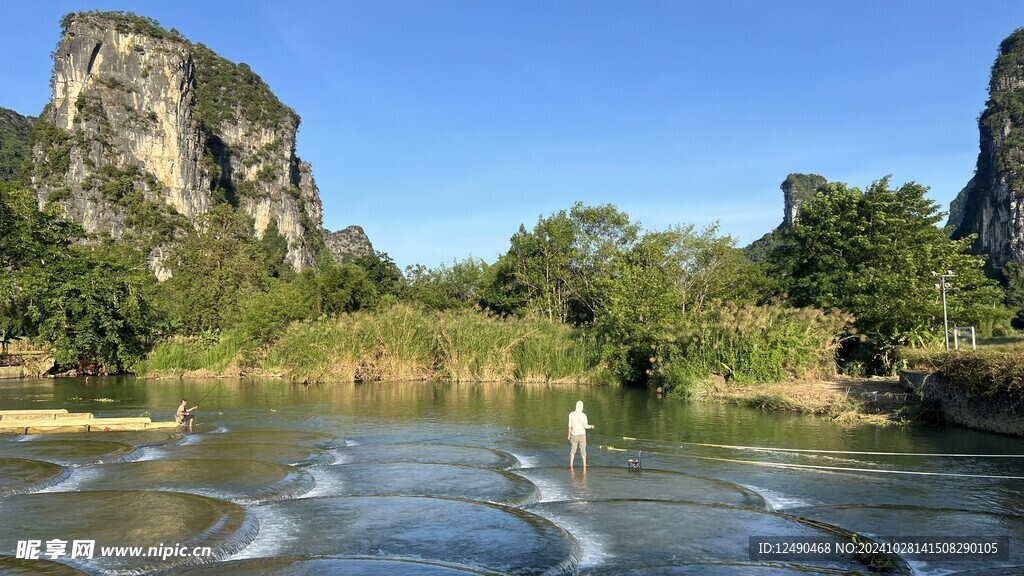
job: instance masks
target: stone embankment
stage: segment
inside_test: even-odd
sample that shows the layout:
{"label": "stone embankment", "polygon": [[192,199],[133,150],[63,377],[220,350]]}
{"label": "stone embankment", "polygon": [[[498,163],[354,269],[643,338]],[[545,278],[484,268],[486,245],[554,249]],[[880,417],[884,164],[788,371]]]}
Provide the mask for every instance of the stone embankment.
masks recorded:
{"label": "stone embankment", "polygon": [[938,406],[947,422],[979,430],[1024,437],[1024,395],[1005,392],[982,396],[969,394],[968,390],[935,374],[922,371],[903,371],[900,377],[902,382],[913,388],[918,396],[925,402]]}

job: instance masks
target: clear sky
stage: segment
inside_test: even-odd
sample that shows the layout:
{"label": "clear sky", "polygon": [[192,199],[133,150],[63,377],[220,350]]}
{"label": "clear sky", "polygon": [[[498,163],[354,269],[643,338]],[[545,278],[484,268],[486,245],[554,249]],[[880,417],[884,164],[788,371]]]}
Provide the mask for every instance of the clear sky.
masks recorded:
{"label": "clear sky", "polygon": [[419,262],[431,266],[472,255],[493,261],[519,226],[581,200],[590,204],[614,203],[648,228],[719,222],[723,231],[748,244],[781,222],[783,206],[779,185],[789,172],[811,172],[862,187],[890,173],[897,184],[912,180],[931,187],[931,197],[945,208],[972,175],[978,150],[977,118],[986,102],[989,70],[1001,40],[1024,22],[1024,1],[656,1],[451,0],[90,2],[0,0],[4,32],[0,37],[0,105],[35,116],[49,99],[50,52],[58,40],[60,16],[73,10],[120,9],[147,15],[234,61],[248,63],[302,119],[297,153],[311,163],[323,198],[325,227],[334,230],[354,223],[364,227],[377,249],[388,252],[400,266]]}

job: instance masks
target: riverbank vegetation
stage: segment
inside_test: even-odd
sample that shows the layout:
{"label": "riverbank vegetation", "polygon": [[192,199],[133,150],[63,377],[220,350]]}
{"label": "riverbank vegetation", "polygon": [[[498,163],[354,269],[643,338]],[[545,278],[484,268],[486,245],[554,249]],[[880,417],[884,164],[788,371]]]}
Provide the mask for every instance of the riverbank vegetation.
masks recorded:
{"label": "riverbank vegetation", "polygon": [[278,376],[309,382],[392,381],[421,380],[551,382],[600,383],[599,350],[593,338],[581,330],[542,318],[502,318],[466,310],[436,311],[397,302],[388,308],[292,322],[274,337],[272,347],[246,337],[244,329],[229,332],[222,338],[177,338],[160,343],[138,368],[142,375],[249,375]]}
{"label": "riverbank vegetation", "polygon": [[1011,394],[1024,398],[1024,341],[1018,338],[1006,338],[1001,342],[980,346],[976,351],[971,349],[947,351],[937,347],[925,349],[907,349],[900,351],[908,368],[933,372],[949,382],[954,382],[963,387],[970,396],[987,397],[999,394]]}
{"label": "riverbank vegetation", "polygon": [[195,230],[177,239],[164,263],[174,278],[159,284],[145,270],[145,257],[122,242],[100,239],[82,245],[82,229],[64,221],[53,203],[38,211],[34,194],[14,184],[0,189],[0,270],[0,328],[4,337],[24,337],[50,348],[61,365],[87,372],[134,371],[150,375],[275,375],[303,381],[432,379],[623,383],[656,386],[678,396],[704,395],[709,381],[731,386],[827,378],[837,374],[890,374],[904,364],[896,351],[942,341],[942,303],[933,272],[955,272],[947,298],[949,312],[958,324],[975,324],[986,335],[1009,332],[1019,294],[982,275],[983,259],[967,254],[970,239],[953,241],[937,226],[942,214],[917,183],[892,188],[884,178],[864,190],[830,183],[804,201],[798,221],[773,233],[757,250],[745,250],[715,226],[647,230],[613,206],[575,205],[522,226],[511,236],[509,250],[492,262],[471,258],[431,269],[414,265],[402,273],[384,253],[338,265],[324,253],[317,268],[296,274],[284,262],[287,245],[271,228],[261,240],[251,237],[252,222],[236,211],[213,208]]}

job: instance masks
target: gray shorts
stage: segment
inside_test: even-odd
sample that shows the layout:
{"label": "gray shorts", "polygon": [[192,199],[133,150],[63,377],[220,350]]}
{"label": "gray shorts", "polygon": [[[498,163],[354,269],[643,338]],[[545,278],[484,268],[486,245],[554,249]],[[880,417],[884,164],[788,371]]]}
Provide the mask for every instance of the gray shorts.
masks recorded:
{"label": "gray shorts", "polygon": [[578,435],[572,435],[570,442],[570,454],[575,454],[578,446],[583,455],[586,455],[586,434],[580,434]]}

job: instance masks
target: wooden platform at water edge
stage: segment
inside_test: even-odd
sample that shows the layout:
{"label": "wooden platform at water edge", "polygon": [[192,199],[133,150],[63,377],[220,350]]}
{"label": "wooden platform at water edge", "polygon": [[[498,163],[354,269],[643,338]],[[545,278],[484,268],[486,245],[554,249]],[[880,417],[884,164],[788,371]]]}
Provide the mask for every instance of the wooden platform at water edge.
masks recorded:
{"label": "wooden platform at water edge", "polygon": [[177,428],[178,424],[174,421],[153,422],[149,417],[96,418],[90,413],[71,413],[64,409],[53,409],[51,410],[0,410],[0,433],[27,434],[58,432],[76,432],[167,429]]}

